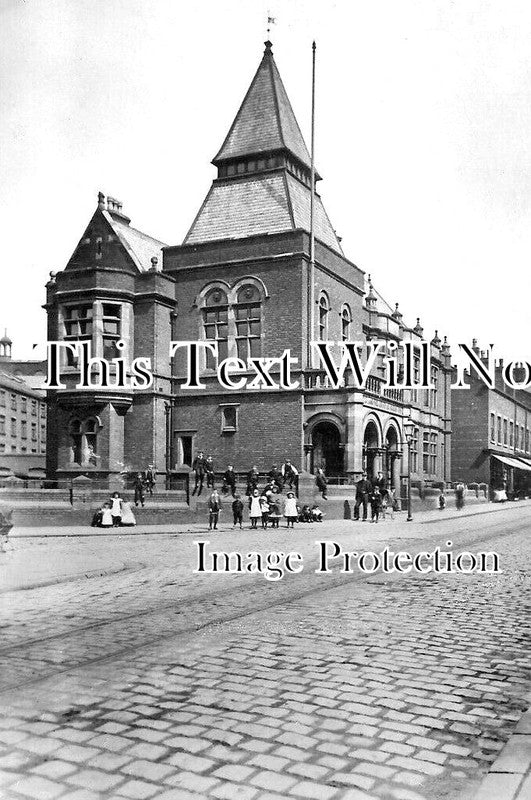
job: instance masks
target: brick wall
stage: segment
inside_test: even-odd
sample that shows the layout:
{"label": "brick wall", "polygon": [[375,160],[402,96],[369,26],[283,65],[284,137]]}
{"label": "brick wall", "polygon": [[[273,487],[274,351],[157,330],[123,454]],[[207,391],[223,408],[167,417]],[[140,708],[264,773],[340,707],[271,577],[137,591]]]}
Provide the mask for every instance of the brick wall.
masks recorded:
{"label": "brick wall", "polygon": [[[248,471],[255,464],[261,470],[268,470],[273,463],[280,463],[287,457],[299,468],[302,464],[302,398],[299,392],[294,391],[279,393],[259,393],[255,394],[229,393],[191,398],[187,400],[184,394],[180,395],[175,418],[174,431],[196,431],[194,438],[194,455],[200,450],[213,456],[216,471],[224,471],[229,462],[238,471]],[[236,433],[226,434],[221,433],[221,412],[220,403],[240,403],[238,410],[238,429]]]}

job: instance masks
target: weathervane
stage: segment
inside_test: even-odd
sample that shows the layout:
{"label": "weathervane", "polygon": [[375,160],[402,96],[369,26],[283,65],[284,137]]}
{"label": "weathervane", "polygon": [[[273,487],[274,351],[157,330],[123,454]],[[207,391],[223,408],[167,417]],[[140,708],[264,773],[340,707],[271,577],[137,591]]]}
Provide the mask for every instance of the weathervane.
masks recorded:
{"label": "weathervane", "polygon": [[276,18],[272,16],[271,17],[268,11],[267,24],[267,36],[268,40],[270,38],[270,34],[271,26],[272,25],[276,24]]}

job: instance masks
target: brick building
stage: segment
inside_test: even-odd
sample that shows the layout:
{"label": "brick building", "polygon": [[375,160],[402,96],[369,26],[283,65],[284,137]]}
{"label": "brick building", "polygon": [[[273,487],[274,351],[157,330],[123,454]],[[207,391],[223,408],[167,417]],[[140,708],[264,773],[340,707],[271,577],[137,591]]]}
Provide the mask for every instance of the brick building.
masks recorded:
{"label": "brick building", "polygon": [[[65,388],[48,392],[48,477],[62,479],[85,473],[94,478],[111,482],[126,470],[145,468],[150,462],[164,470],[166,447],[165,405],[170,395],[170,366],[168,356],[175,296],[174,282],[171,276],[161,272],[161,250],[163,243],[133,228],[118,201],[100,194],[96,210],[66,267],[62,272],[51,274],[47,287],[48,340],[90,341],[93,357],[102,357],[108,360],[122,356],[129,362],[138,355],[151,357],[154,382],[150,390],[134,392],[129,388],[75,389],[79,379],[79,364],[73,354],[64,353],[61,375]],[[115,345],[121,340],[126,344],[121,352]]]}
{"label": "brick building", "polygon": [[[520,494],[531,495],[531,395],[530,391],[513,389],[507,386],[502,379],[503,362],[499,361],[495,369],[495,385],[492,389],[476,373],[474,369],[466,373],[466,382],[471,385],[469,390],[452,389],[452,453],[451,472],[453,480],[461,480],[467,483],[485,483],[489,485],[492,498],[495,491],[505,489],[509,496],[516,496]],[[479,355],[480,351],[474,341],[475,352]],[[488,364],[485,352],[483,358],[484,363]]]}
{"label": "brick building", "polygon": [[46,432],[46,401],[45,392],[36,388],[42,385],[45,376],[43,361],[15,361],[12,357],[12,342],[6,333],[0,340],[0,478],[15,476],[23,478],[37,479],[45,476]]}
{"label": "brick building", "polygon": [[[430,342],[432,390],[385,389],[383,353],[364,390],[357,388],[348,372],[340,389],[331,387],[310,346],[310,341],[362,341],[385,339],[388,355],[395,343],[410,341],[415,348],[415,376],[419,380],[422,326],[407,327],[397,307],[389,308],[363,273],[344,253],[318,193],[314,194],[315,259],[310,258],[311,165],[309,155],[273,57],[268,41],[262,60],[226,138],[213,161],[218,173],[181,246],[167,246],[134,230],[114,200],[100,197],[98,208],[66,270],[53,276],[48,285],[49,338],[90,338],[96,354],[112,353],[112,337],[126,339],[129,356],[150,356],[154,361],[155,385],[149,392],[75,391],[76,363],[64,364],[69,387],[50,396],[49,471],[58,475],[90,470],[103,478],[117,474],[124,466],[139,470],[149,459],[161,473],[170,465],[175,472],[187,471],[199,449],[212,454],[218,471],[231,462],[237,471],[247,471],[254,463],[263,471],[287,457],[309,473],[322,464],[329,475],[355,480],[366,467],[372,474],[382,468],[397,488],[407,468],[402,424],[407,417],[416,423],[411,452],[413,479],[420,484],[449,481],[450,449],[450,352],[436,334]],[[297,390],[267,389],[229,391],[218,384],[213,357],[206,353],[201,360],[202,390],[184,390],[185,356],[181,349],[169,363],[167,346],[172,339],[216,342],[220,358],[280,357],[287,347],[298,361],[291,378],[301,384]],[[162,271],[149,260],[162,255]]]}

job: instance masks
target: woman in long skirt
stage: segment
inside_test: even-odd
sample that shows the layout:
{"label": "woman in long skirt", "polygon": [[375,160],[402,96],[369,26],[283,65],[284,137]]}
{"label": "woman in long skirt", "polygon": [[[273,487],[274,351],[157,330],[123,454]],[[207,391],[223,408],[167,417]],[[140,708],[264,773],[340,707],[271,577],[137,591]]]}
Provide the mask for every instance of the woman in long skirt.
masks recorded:
{"label": "woman in long skirt", "polygon": [[127,501],[122,501],[122,510],[121,525],[131,527],[136,525],[136,520],[134,515],[132,509],[131,503]]}

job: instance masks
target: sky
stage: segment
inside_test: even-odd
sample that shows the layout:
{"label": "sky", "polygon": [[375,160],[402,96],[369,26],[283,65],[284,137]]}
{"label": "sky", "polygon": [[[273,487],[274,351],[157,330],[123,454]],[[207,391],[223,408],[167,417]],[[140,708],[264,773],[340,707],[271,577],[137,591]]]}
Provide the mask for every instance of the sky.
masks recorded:
{"label": "sky", "polygon": [[0,0],[0,229],[2,237],[0,296],[0,335],[7,328],[16,358],[45,357],[45,284],[51,271],[63,270],[96,207],[98,190],[118,198],[135,226],[169,244],[181,243],[216,173],[210,162],[220,147],[263,54],[268,15],[277,19],[270,32],[274,56],[305,138],[309,144],[312,40],[317,42],[316,117],[316,165],[323,179],[317,186],[347,257],[371,276],[376,289],[393,305],[397,301],[408,325],[420,318],[427,339],[437,330],[452,342],[495,344],[497,354],[509,360],[531,360],[529,329],[531,228],[531,6],[523,0],[377,0],[206,0],[186,3],[175,0]]}

